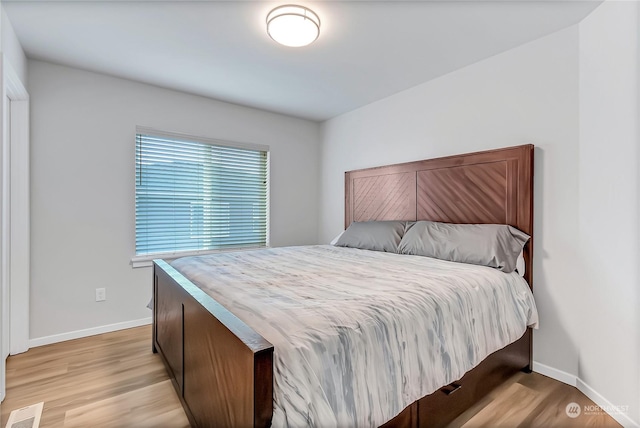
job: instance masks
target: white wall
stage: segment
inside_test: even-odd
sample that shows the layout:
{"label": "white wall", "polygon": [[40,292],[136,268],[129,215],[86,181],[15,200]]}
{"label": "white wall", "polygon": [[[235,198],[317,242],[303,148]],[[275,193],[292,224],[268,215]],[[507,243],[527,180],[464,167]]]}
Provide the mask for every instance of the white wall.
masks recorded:
{"label": "white wall", "polygon": [[[274,246],[316,243],[317,239],[319,124],[98,74],[37,61],[28,61],[32,117],[31,206],[32,210],[31,339],[150,317],[151,313],[146,307],[151,294],[151,268],[132,269],[128,262],[134,254],[135,130],[137,125],[225,140],[271,145],[271,241]],[[95,303],[94,290],[98,287],[107,287],[107,302]]]}
{"label": "white wall", "polygon": [[[597,39],[610,37],[607,27],[615,24],[615,19],[607,18],[606,25],[595,24],[587,30],[577,25],[511,50],[325,122],[322,128],[321,198],[320,241],[327,242],[343,228],[343,173],[347,170],[528,143],[535,144],[534,213],[535,252],[534,257],[534,292],[541,318],[540,329],[534,333],[534,367],[572,383],[584,374],[583,383],[603,395],[600,404],[630,405],[629,416],[638,421],[637,362],[640,358],[637,345],[640,324],[630,308],[638,302],[637,291],[630,292],[637,269],[630,263],[628,272],[620,272],[620,261],[638,260],[637,239],[637,180],[629,176],[638,168],[630,128],[635,126],[628,103],[638,92],[624,96],[635,68],[624,73],[612,75],[630,48],[626,46],[608,58],[599,50],[600,60],[619,60],[594,71],[593,80],[605,72],[607,84],[618,78],[626,80],[615,94],[598,99],[597,94],[608,89],[593,81],[590,100],[581,95],[586,81],[580,78],[583,64],[579,45],[588,39],[594,49],[606,49],[620,40],[614,38],[603,47],[595,46]],[[602,281],[593,278],[586,294],[583,268],[594,261],[585,258],[581,244],[588,241],[594,256],[609,264]],[[616,236],[608,236],[600,248],[586,229],[606,218],[616,222],[618,210],[622,223],[615,228]],[[613,260],[620,254],[615,241],[626,227],[630,233],[621,250],[629,252],[615,264]],[[608,122],[599,128],[596,106],[603,101],[602,108],[609,108]],[[624,136],[611,152],[601,148],[600,142]],[[610,175],[617,171],[617,159],[630,156],[620,164],[624,175],[610,182]],[[584,143],[581,139],[590,125],[600,132]],[[627,103],[621,117],[617,117],[615,107],[618,100]],[[583,217],[580,210],[599,204],[592,216]],[[597,191],[583,189],[595,179],[601,180]],[[622,121],[624,129],[610,135],[611,128]],[[613,191],[603,202],[599,199],[605,188]],[[630,36],[628,26],[615,37]],[[585,325],[595,329],[596,335],[586,334]],[[595,109],[587,116],[579,116],[588,107]],[[623,331],[602,335],[616,330],[625,320]],[[604,169],[594,167],[603,158]],[[605,227],[597,237],[611,231]],[[601,291],[588,295],[596,287]],[[579,200],[587,194],[589,201]]]}
{"label": "white wall", "polygon": [[579,24],[580,78],[579,239],[577,243],[582,279],[579,293],[575,297],[581,308],[581,327],[575,336],[580,350],[578,377],[589,387],[603,395],[614,404],[631,406],[630,416],[636,421],[640,421],[640,308],[639,248],[638,243],[640,187],[638,172],[640,110],[638,105],[639,47],[638,2],[607,1]]}

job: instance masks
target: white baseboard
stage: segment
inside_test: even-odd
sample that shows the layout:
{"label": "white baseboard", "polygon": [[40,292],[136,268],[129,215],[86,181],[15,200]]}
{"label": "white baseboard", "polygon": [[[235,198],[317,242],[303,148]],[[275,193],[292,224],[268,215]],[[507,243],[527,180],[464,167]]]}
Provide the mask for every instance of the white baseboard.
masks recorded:
{"label": "white baseboard", "polygon": [[568,373],[543,364],[535,361],[533,363],[533,371],[541,374],[564,383],[576,387],[577,385],[577,377]]}
{"label": "white baseboard", "polygon": [[[577,389],[579,390],[589,398],[597,405],[608,413],[619,423],[626,428],[638,428],[640,424],[635,422],[628,416],[626,412],[621,411],[620,406],[613,405],[612,403],[579,378],[577,378]],[[632,403],[624,403],[625,406]]]}
{"label": "white baseboard", "polygon": [[[625,428],[638,428],[640,424],[632,420],[627,414],[620,411],[614,411],[619,408],[614,405],[603,396],[587,384],[581,379],[574,375],[534,361],[533,364],[533,371],[575,387],[591,400],[604,411],[611,410],[607,413]],[[625,403],[626,406],[631,403]]]}
{"label": "white baseboard", "polygon": [[141,319],[112,324],[86,329],[48,336],[32,339],[30,339],[29,344],[30,347],[35,347],[86,337],[111,332],[136,327],[151,324],[153,318],[150,317]]}

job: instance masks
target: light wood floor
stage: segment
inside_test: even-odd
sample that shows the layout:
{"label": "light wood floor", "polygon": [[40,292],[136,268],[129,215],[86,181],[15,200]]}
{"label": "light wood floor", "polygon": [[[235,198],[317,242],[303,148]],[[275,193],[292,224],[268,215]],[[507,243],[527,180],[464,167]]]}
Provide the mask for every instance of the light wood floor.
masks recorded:
{"label": "light wood floor", "polygon": [[[145,326],[31,349],[26,353],[10,357],[7,361],[7,396],[1,407],[1,428],[5,426],[11,411],[41,401],[45,403],[40,427],[157,427],[168,428],[189,427],[188,421],[159,357],[151,352],[151,327]],[[451,428],[490,427],[620,427],[609,415],[600,412],[571,419],[565,413],[566,406],[573,401],[582,407],[594,404],[576,389],[541,375],[519,373],[452,422]]]}

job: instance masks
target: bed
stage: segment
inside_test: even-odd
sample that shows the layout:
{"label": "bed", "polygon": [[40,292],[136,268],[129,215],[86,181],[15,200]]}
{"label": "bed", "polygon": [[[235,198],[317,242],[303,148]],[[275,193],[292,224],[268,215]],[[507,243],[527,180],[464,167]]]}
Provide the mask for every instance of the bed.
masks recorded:
{"label": "bed", "polygon": [[[274,416],[274,346],[256,331],[260,324],[249,327],[246,313],[231,313],[226,307],[233,307],[221,297],[214,299],[167,262],[158,260],[154,264],[153,350],[161,355],[189,419],[193,426],[269,426]],[[532,202],[533,145],[508,148],[354,171],[345,173],[345,228],[355,221],[386,220],[428,220],[453,223],[488,223],[509,224],[532,236]],[[511,337],[503,348],[487,356],[471,370],[439,386],[435,392],[419,397],[384,425],[408,427],[445,425],[516,371],[531,369],[531,330],[527,329],[521,337]],[[525,281],[531,286],[533,240],[524,247]],[[342,251],[337,249],[319,246],[312,251]]]}

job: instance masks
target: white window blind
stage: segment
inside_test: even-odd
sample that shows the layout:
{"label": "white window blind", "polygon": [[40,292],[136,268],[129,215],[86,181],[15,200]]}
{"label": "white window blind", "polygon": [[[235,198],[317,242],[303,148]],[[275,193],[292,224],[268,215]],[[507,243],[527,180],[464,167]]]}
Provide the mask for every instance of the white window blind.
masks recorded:
{"label": "white window blind", "polygon": [[231,248],[266,246],[268,231],[268,151],[212,144],[173,137],[152,135],[138,132],[136,136],[136,255],[185,252]]}

